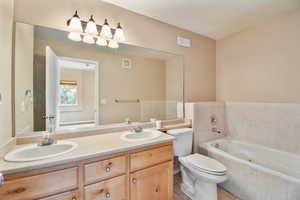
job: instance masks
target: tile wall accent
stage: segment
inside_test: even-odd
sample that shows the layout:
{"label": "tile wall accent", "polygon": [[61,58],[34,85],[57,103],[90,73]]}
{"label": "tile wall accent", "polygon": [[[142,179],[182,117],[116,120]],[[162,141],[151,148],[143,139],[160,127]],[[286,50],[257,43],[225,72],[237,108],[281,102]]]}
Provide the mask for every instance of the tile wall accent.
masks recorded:
{"label": "tile wall accent", "polygon": [[229,102],[225,102],[225,113],[228,135],[234,139],[250,143],[254,143],[284,151],[300,154],[300,147],[299,143],[300,139],[300,104],[274,103],[251,103]]}
{"label": "tile wall accent", "polygon": [[[187,114],[187,116],[192,116],[193,127],[194,131],[194,152],[199,152],[199,144],[205,142],[223,137],[226,135],[225,124],[225,119],[224,121],[225,114],[225,110],[224,106],[225,104],[221,102],[200,102],[196,103],[188,103],[186,111],[192,112],[191,114]],[[210,119],[211,115],[215,115],[217,119],[217,123],[216,127],[219,128],[223,129],[222,133],[220,134],[213,132],[212,131],[212,126],[210,122]]]}

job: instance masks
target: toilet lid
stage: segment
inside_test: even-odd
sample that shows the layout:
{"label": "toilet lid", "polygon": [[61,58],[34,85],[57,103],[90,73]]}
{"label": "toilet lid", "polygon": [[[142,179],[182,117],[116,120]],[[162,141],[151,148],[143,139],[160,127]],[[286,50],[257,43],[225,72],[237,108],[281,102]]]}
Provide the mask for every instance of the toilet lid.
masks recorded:
{"label": "toilet lid", "polygon": [[186,159],[193,167],[197,168],[202,171],[211,172],[215,174],[224,174],[226,171],[227,170],[225,166],[219,162],[209,157],[198,154],[194,154],[186,157]]}
{"label": "toilet lid", "polygon": [[183,128],[179,129],[172,129],[167,131],[167,134],[175,136],[182,134],[192,134],[193,132],[194,131],[190,128]]}

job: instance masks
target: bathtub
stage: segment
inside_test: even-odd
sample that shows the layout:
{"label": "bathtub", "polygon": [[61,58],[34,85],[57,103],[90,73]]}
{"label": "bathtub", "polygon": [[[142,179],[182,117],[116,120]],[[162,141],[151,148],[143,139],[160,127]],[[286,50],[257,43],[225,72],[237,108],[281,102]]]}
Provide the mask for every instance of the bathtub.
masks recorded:
{"label": "bathtub", "polygon": [[201,144],[200,147],[201,151],[206,152],[209,156],[214,158],[224,164],[228,170],[228,180],[221,184],[221,187],[243,200],[300,200],[300,156],[257,145],[245,143],[228,139],[221,139]]}

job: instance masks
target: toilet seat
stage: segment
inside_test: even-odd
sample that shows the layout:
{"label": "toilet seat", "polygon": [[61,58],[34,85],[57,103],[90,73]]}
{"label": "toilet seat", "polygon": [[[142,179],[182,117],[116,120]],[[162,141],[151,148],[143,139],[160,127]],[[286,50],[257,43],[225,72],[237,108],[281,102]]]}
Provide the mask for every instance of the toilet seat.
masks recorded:
{"label": "toilet seat", "polygon": [[194,169],[200,172],[218,176],[222,176],[225,175],[227,170],[225,166],[219,162],[209,157],[198,154],[194,154],[187,156],[185,159],[190,166]]}

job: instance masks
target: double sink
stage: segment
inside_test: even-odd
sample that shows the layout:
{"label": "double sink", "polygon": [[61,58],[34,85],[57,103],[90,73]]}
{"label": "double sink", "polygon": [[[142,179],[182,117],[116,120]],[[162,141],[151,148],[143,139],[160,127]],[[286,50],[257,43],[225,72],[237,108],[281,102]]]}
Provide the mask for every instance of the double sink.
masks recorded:
{"label": "double sink", "polygon": [[[24,162],[33,161],[51,158],[57,156],[73,151],[78,145],[78,144],[73,142],[67,141],[57,141],[57,142],[51,145],[42,146],[37,144],[27,145],[21,148],[19,148],[6,154],[4,158],[6,161],[15,162]],[[124,132],[120,137],[120,139],[126,142],[140,142],[145,141],[152,140],[161,136],[162,133],[160,131],[149,129],[145,129],[138,133],[132,132],[133,131]]]}

